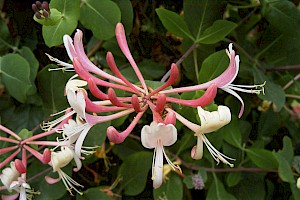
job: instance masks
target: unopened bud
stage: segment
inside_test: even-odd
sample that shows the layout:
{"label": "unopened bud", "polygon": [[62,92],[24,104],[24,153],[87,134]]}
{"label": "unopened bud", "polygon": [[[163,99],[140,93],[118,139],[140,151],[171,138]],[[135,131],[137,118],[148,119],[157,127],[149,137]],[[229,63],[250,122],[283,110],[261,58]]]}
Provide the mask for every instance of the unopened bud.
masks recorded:
{"label": "unopened bud", "polygon": [[50,12],[50,10],[49,3],[45,1],[42,3],[42,8],[47,11]]}
{"label": "unopened bud", "polygon": [[41,9],[42,9],[42,5],[40,1],[36,1],[36,3],[35,3],[38,8]]}
{"label": "unopened bud", "polygon": [[41,19],[41,14],[38,12],[37,11],[34,15],[37,19]]}
{"label": "unopened bud", "polygon": [[17,171],[21,174],[25,173],[26,171],[26,166],[24,166],[23,162],[21,160],[17,159],[13,162],[15,162],[15,167]]}
{"label": "unopened bud", "polygon": [[51,151],[47,148],[46,148],[43,153],[43,162],[44,164],[48,164],[51,160]]}
{"label": "unopened bud", "polygon": [[46,18],[48,18],[49,17],[49,13],[48,12],[44,10],[43,12],[43,16]]}
{"label": "unopened bud", "polygon": [[36,4],[32,4],[32,10],[35,12],[39,12],[39,10]]}

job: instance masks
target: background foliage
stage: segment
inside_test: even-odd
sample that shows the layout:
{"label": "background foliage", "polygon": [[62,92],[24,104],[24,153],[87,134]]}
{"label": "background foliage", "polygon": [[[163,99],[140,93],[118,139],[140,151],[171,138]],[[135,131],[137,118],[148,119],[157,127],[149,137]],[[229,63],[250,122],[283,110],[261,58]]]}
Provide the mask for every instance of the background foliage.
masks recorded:
{"label": "background foliage", "polygon": [[[179,140],[166,151],[173,160],[180,160],[183,176],[171,171],[161,188],[153,190],[149,171],[151,167],[152,153],[141,146],[139,137],[141,126],[137,126],[132,137],[127,138],[124,143],[117,145],[110,144],[105,138],[106,129],[111,123],[106,123],[93,127],[85,142],[86,145],[103,145],[96,154],[85,160],[83,169],[77,173],[73,173],[72,177],[85,186],[83,196],[70,197],[61,182],[50,186],[42,179],[46,174],[28,180],[31,185],[42,193],[35,199],[138,199],[201,199],[286,199],[300,199],[300,191],[296,186],[296,180],[300,176],[299,137],[299,113],[293,111],[291,105],[294,100],[300,99],[300,83],[297,76],[300,65],[300,14],[299,1],[277,0],[227,0],[142,1],[130,0],[50,0],[50,7],[58,10],[64,17],[51,26],[41,25],[34,21],[31,5],[35,1],[15,1],[5,0],[0,2],[1,13],[0,28],[0,106],[1,124],[18,133],[25,128],[35,133],[39,128],[39,124],[51,114],[66,108],[68,104],[64,95],[64,85],[73,72],[47,71],[55,66],[48,59],[45,52],[64,61],[69,60],[62,44],[62,35],[67,34],[72,35],[77,27],[84,31],[84,42],[87,54],[94,63],[108,70],[105,60],[105,52],[110,51],[114,54],[123,74],[131,80],[132,71],[118,47],[114,37],[115,24],[120,21],[124,24],[129,39],[130,47],[141,71],[148,80],[159,80],[169,68],[171,63],[175,62],[193,45],[198,45],[180,66],[181,77],[176,86],[185,86],[208,81],[219,75],[228,66],[228,60],[224,50],[232,41],[241,61],[239,74],[235,84],[258,84],[266,81],[265,95],[241,95],[245,101],[245,113],[241,119],[237,119],[239,104],[236,99],[220,91],[215,102],[229,106],[234,116],[231,123],[218,131],[207,136],[213,144],[225,154],[236,159],[234,168],[216,164],[206,150],[204,159],[197,161],[190,158],[190,149],[196,142],[193,133],[183,127],[178,122]],[[32,161],[29,168],[28,176],[42,170],[47,166]],[[181,114],[192,121],[196,121],[196,111],[187,108],[179,110]],[[196,175],[201,176],[206,186],[201,190],[196,189],[192,179]],[[131,119],[123,118],[111,122],[114,126],[125,127]],[[190,93],[188,97],[194,97],[200,94]],[[1,142],[0,147],[4,147],[7,143]],[[141,119],[146,122],[149,118],[145,117]],[[67,171],[71,174],[71,165]]]}

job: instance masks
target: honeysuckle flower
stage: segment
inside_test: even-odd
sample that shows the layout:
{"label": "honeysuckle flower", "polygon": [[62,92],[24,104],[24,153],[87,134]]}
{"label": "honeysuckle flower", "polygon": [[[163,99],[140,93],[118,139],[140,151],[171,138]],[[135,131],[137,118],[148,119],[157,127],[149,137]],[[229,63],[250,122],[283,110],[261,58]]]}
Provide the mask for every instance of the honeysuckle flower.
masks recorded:
{"label": "honeysuckle flower", "polygon": [[76,187],[83,187],[82,185],[78,183],[69,176],[64,172],[63,172],[61,168],[65,167],[67,165],[74,159],[76,163],[78,162],[79,158],[77,157],[72,149],[68,147],[63,147],[62,146],[61,151],[55,152],[51,152],[51,160],[49,164],[53,168],[53,172],[57,172],[59,176],[59,178],[58,179],[54,179],[48,176],[45,177],[45,180],[50,184],[52,184],[62,180],[66,188],[70,193],[72,196],[72,190],[74,189],[77,193],[82,194]]}
{"label": "honeysuckle flower", "polygon": [[244,109],[244,103],[242,99],[235,91],[250,93],[260,94],[262,91],[264,94],[264,87],[265,83],[258,85],[235,85],[231,83],[236,79],[239,69],[239,64],[240,60],[238,55],[235,55],[235,51],[233,49],[233,45],[234,44],[230,43],[228,49],[226,49],[226,52],[230,60],[230,62],[228,68],[220,75],[214,79],[205,83],[193,86],[184,87],[171,89],[160,92],[166,94],[172,93],[176,93],[192,91],[201,90],[208,88],[213,84],[214,84],[219,88],[225,91],[234,96],[241,102],[241,106],[239,114],[239,117],[241,117],[243,113]]}
{"label": "honeysuckle flower", "polygon": [[0,179],[4,186],[10,191],[11,191],[10,184],[11,186],[12,182],[17,180],[20,175],[20,174],[17,170],[15,166],[15,163],[14,162],[10,162],[10,167],[8,167],[2,170],[2,172],[0,176]]}
{"label": "honeysuckle flower", "polygon": [[32,199],[34,194],[35,195],[40,194],[40,192],[37,192],[31,189],[30,185],[26,182],[24,178],[20,177],[18,177],[18,178],[15,182],[14,180],[10,186],[10,189],[12,189],[19,193],[19,200],[25,200]]}
{"label": "honeysuckle flower", "polygon": [[[231,120],[231,116],[230,109],[225,106],[218,106],[218,110],[210,112],[204,110],[200,107],[197,108],[201,124],[200,126],[189,121],[180,115],[181,114],[176,113],[176,118],[193,131],[195,132],[195,136],[197,136],[197,145],[192,148],[191,153],[191,157],[195,159],[201,159],[203,156],[203,143],[205,144],[210,153],[217,162],[217,163],[222,162],[229,165],[229,166],[233,167],[233,164],[229,163],[226,159],[235,160],[219,152],[209,141],[205,135],[207,133],[213,132],[228,124]],[[170,111],[169,109],[166,111]]]}
{"label": "honeysuckle flower", "polygon": [[172,170],[179,169],[180,171],[180,167],[171,162],[169,158],[167,156],[164,150],[164,146],[170,146],[174,144],[177,140],[177,130],[174,125],[170,124],[167,125],[153,121],[150,125],[146,125],[142,128],[141,133],[141,140],[142,144],[145,148],[154,149],[153,161],[152,166],[152,171],[153,187],[156,188],[160,187],[162,183],[163,179],[163,158],[164,156],[167,161],[167,163],[174,169]]}

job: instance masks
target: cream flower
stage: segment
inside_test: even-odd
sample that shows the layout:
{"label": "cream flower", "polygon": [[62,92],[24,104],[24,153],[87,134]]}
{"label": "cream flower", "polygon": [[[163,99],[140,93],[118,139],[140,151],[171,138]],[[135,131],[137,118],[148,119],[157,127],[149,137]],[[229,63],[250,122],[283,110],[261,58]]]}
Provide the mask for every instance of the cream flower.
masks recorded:
{"label": "cream flower", "polygon": [[166,125],[161,123],[153,122],[149,125],[151,126],[146,125],[142,128],[141,135],[141,140],[142,144],[145,148],[154,149],[153,161],[152,166],[152,171],[153,187],[156,188],[160,187],[162,183],[163,179],[163,156],[165,157],[169,165],[175,170],[175,168],[180,170],[179,166],[177,166],[170,161],[165,152],[163,147],[166,146],[170,146],[174,144],[177,140],[177,130],[174,125],[170,124]]}

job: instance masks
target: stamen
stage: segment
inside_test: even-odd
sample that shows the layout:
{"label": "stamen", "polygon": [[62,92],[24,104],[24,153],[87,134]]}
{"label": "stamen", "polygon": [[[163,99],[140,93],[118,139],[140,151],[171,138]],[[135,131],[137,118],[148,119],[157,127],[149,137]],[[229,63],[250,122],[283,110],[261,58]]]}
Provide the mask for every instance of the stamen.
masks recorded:
{"label": "stamen", "polygon": [[206,137],[206,136],[202,134],[197,137],[202,137],[202,139],[210,153],[214,159],[215,160],[217,161],[217,164],[219,164],[220,160],[225,164],[227,164],[231,167],[234,167],[234,165],[230,163],[225,159],[228,159],[234,161],[235,159],[229,157],[221,153],[216,149],[215,148],[209,141]]}
{"label": "stamen", "polygon": [[51,71],[55,71],[59,70],[66,71],[75,71],[73,65],[59,60],[60,59],[55,58],[50,55],[46,53],[45,53],[48,57],[50,60],[51,61],[55,62],[59,65],[57,66],[65,66],[61,68],[57,68],[53,69],[53,68],[47,70]]}

